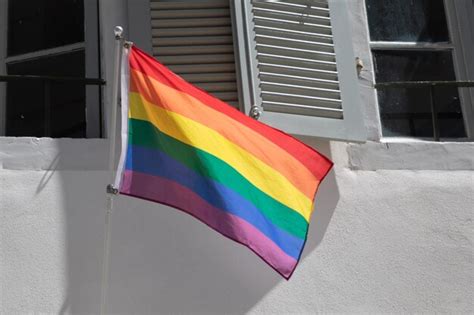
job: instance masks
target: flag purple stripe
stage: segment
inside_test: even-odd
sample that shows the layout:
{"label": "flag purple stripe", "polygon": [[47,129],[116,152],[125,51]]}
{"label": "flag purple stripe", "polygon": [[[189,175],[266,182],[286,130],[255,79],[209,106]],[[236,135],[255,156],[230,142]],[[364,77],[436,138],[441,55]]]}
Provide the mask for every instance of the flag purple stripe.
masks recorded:
{"label": "flag purple stripe", "polygon": [[232,189],[197,172],[160,150],[134,145],[129,145],[128,149],[126,166],[125,169],[160,177],[177,182],[179,184],[191,190],[211,205],[221,210],[235,215],[251,224],[265,235],[287,254],[293,258],[298,259],[304,245],[304,240],[296,237],[281,229],[265,217],[258,207]]}
{"label": "flag purple stripe", "polygon": [[289,278],[297,263],[296,260],[285,253],[272,241],[252,225],[238,217],[213,206],[189,189],[173,181],[160,177],[127,170],[124,173],[121,189],[121,193],[169,205],[184,211],[197,218],[215,230],[239,243],[243,244],[251,249],[285,278]]}

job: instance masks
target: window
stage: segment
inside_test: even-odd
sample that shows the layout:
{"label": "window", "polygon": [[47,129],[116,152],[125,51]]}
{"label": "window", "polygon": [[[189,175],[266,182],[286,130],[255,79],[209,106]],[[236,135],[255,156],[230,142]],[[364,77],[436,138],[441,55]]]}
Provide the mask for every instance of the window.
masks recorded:
{"label": "window", "polygon": [[358,91],[356,69],[346,5],[342,0],[254,0],[250,1],[230,0],[148,0],[150,9],[153,53],[156,58],[187,80],[247,113],[256,108],[264,111],[259,120],[290,133],[302,135],[310,135],[335,139],[364,141],[366,136]]}
{"label": "window", "polygon": [[[0,59],[2,74],[7,74],[8,81],[2,82],[2,93],[0,93],[0,110],[5,113],[1,132],[7,136],[66,137],[78,138],[87,137],[101,137],[100,86],[85,85],[82,78],[99,78],[98,12],[96,0],[10,0],[1,2],[0,14],[6,23],[0,24],[0,30],[5,36],[0,37]],[[81,80],[70,80],[52,79],[52,77],[73,77]],[[12,81],[12,76],[28,76],[35,76],[36,78],[22,78]]]}
{"label": "window", "polygon": [[[473,80],[472,61],[466,59],[468,50],[472,50],[473,44],[471,21],[474,13],[472,1],[414,0],[400,0],[392,1],[366,0],[366,4],[376,83],[407,81],[448,81]],[[472,136],[472,93],[469,89],[450,86],[440,86],[433,89],[432,95],[429,88],[386,88],[378,90],[378,100],[381,119],[383,136],[404,136],[424,138],[432,138],[435,133],[431,115],[437,116],[437,132],[441,138],[458,139],[465,139]],[[434,114],[431,99],[435,102],[436,110]],[[464,14],[458,11],[464,7]]]}

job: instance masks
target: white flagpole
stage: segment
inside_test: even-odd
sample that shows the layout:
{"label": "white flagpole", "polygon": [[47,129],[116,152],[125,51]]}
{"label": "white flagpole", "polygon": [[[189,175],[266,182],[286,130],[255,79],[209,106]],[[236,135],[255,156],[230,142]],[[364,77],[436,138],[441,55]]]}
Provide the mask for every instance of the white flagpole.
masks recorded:
{"label": "white flagpole", "polygon": [[119,87],[121,76],[121,61],[123,45],[124,41],[123,36],[123,28],[117,25],[114,29],[116,43],[115,52],[114,75],[112,95],[110,124],[109,125],[109,159],[110,183],[107,187],[107,206],[105,220],[104,245],[104,251],[102,265],[101,298],[100,314],[105,315],[107,312],[109,281],[110,235],[110,219],[113,207],[113,198],[118,192],[118,187],[113,186],[115,175],[115,152],[116,130],[117,108],[119,105]]}

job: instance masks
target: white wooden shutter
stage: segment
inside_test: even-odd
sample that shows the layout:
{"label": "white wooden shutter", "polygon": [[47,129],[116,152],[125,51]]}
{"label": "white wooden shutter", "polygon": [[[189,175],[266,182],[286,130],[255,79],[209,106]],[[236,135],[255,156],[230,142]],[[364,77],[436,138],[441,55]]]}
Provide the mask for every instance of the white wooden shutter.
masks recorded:
{"label": "white wooden shutter", "polygon": [[238,108],[238,91],[236,81],[233,40],[232,36],[231,17],[228,0],[195,0],[161,1],[151,0],[152,43],[153,55],[161,62],[188,81],[212,94],[222,100]]}
{"label": "white wooden shutter", "polygon": [[249,102],[264,109],[260,120],[290,133],[323,137],[335,139],[361,141],[366,139],[358,89],[355,62],[352,46],[351,31],[344,1],[330,0],[250,0],[250,2],[235,0],[237,10],[244,21],[242,30],[236,29],[239,41],[247,42],[245,54],[249,58],[247,64],[241,64],[242,72],[248,74],[250,94],[254,97]]}

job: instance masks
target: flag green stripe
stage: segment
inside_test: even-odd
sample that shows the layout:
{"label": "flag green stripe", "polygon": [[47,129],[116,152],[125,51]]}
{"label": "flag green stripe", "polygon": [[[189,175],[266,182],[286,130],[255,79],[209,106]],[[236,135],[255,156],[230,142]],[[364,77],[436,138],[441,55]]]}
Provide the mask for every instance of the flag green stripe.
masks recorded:
{"label": "flag green stripe", "polygon": [[302,239],[306,238],[308,225],[304,217],[297,212],[275,200],[258,189],[225,162],[206,152],[183,143],[161,132],[150,123],[146,121],[133,119],[129,119],[129,142],[132,144],[157,149],[164,152],[173,158],[200,174],[223,184],[254,204],[262,213],[266,217],[275,225],[295,236]]}

